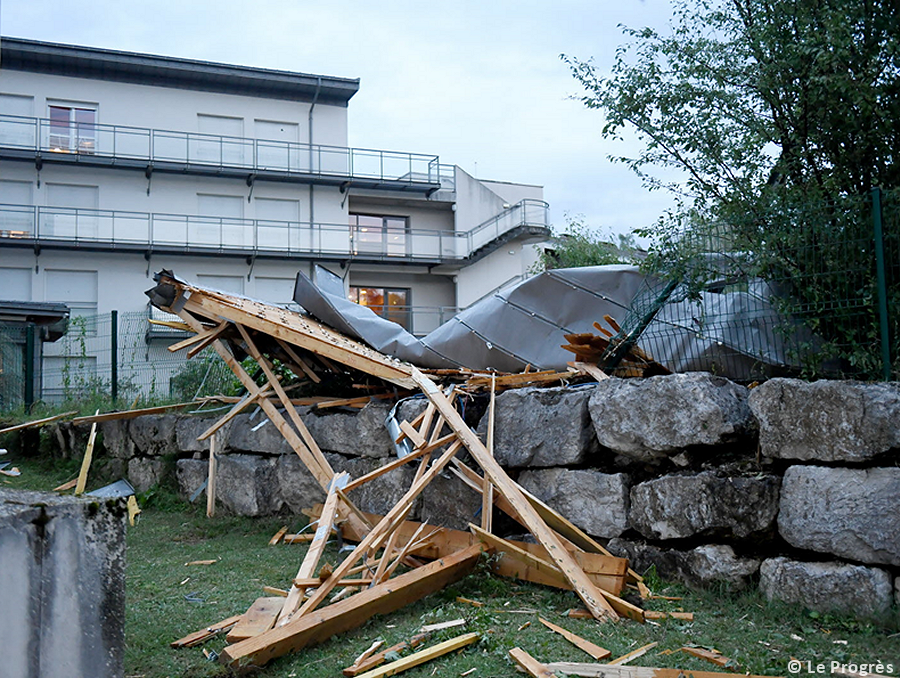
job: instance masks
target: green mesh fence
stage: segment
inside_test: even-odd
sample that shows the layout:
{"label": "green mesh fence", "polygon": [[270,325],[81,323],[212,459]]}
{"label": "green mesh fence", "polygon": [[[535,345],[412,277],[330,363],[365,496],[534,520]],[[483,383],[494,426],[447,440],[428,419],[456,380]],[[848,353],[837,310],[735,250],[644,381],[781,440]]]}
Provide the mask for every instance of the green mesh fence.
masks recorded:
{"label": "green mesh fence", "polygon": [[[34,368],[34,400],[54,405],[68,403],[79,406],[94,403],[101,407],[112,402],[125,407],[136,402],[142,404],[190,400],[196,397],[233,392],[236,378],[210,347],[188,361],[184,351],[170,353],[167,346],[190,335],[186,332],[150,323],[151,310],[141,312],[117,313],[72,317],[66,334],[56,342],[38,343],[42,354]],[[24,406],[27,377],[24,327],[0,327],[0,411],[13,410]],[[166,316],[153,309],[153,318]]]}
{"label": "green mesh fence", "polygon": [[607,369],[617,364],[632,342],[677,371],[706,369],[745,380],[777,375],[871,379],[896,378],[900,372],[900,315],[896,312],[900,294],[900,194],[878,191],[863,197],[808,203],[777,195],[751,214],[735,214],[726,223],[700,223],[658,237],[647,266],[656,273],[633,299],[614,347],[604,358]]}

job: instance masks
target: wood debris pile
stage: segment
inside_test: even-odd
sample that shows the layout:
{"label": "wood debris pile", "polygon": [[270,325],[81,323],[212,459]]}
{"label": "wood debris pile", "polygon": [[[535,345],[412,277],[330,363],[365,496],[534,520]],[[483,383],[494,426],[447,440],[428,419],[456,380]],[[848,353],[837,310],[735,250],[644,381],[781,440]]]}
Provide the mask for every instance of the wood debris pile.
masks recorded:
{"label": "wood debris pile", "polygon": [[[611,330],[596,322],[592,325],[600,334],[587,333],[569,334],[564,335],[567,343],[560,347],[577,355],[576,361],[583,364],[596,365],[605,368],[605,359],[617,348],[616,338],[621,332],[621,327],[610,315],[605,315],[604,320],[609,326]],[[647,353],[635,344],[630,347],[613,369],[608,370],[611,375],[622,377],[647,377],[672,373],[668,369],[656,361]]]}
{"label": "wood debris pile", "polygon": [[[393,611],[440,589],[470,573],[483,552],[495,553],[492,567],[497,574],[575,591],[593,619],[614,620],[624,617],[643,623],[646,611],[620,597],[625,586],[642,587],[641,578],[587,534],[511,480],[491,454],[492,423],[485,443],[477,437],[456,408],[454,390],[491,392],[490,423],[493,419],[494,393],[503,388],[581,378],[591,373],[576,367],[566,372],[532,372],[501,376],[442,370],[427,372],[377,352],[304,315],[255,301],[189,285],[165,271],[156,276],[158,286],[147,292],[156,307],[179,316],[194,335],[170,348],[194,355],[211,346],[242,383],[247,394],[233,401],[233,408],[199,437],[210,440],[208,512],[213,513],[215,496],[215,432],[250,405],[260,406],[326,493],[325,502],[309,511],[317,527],[289,590],[270,589],[242,615],[231,617],[172,644],[191,647],[224,632],[229,643],[218,659],[233,668],[257,666],[363,624],[374,615]],[[336,406],[335,401],[292,399],[276,374],[275,359],[314,383],[327,371],[352,373],[355,382],[374,376],[399,393],[420,391],[429,403],[420,417],[400,423],[401,437],[411,440],[413,452],[357,479],[334,471],[297,412],[296,405]],[[407,521],[415,501],[429,483],[447,467],[463,482],[483,495],[482,522],[466,532]],[[383,516],[362,512],[353,501],[353,489],[411,462],[418,466],[413,481],[403,497]],[[529,531],[537,543],[515,542],[492,534],[493,508],[506,513]],[[336,528],[357,547],[337,566],[319,566],[328,535]],[[465,634],[402,659],[411,666],[475,641],[478,634]],[[393,649],[370,648],[344,674],[357,675]],[[475,469],[456,457],[464,449],[474,461]],[[251,377],[245,358],[253,359],[259,371]],[[286,528],[272,537],[273,544],[288,538]],[[371,392],[351,404],[342,398],[341,406],[367,402]],[[423,642],[423,638],[409,640],[410,647]]]}

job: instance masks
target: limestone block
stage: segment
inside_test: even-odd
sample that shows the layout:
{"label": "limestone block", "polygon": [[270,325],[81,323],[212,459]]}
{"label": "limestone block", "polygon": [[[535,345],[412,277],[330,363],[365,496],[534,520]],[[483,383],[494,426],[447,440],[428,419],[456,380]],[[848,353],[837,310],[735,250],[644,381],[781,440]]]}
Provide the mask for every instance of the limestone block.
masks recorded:
{"label": "limestone block", "polygon": [[685,373],[641,379],[608,379],[598,384],[589,402],[589,409],[599,444],[638,461],[652,461],[676,454],[686,447],[716,445],[733,441],[752,429],[753,423],[747,400],[749,390],[724,378],[705,373]]}
{"label": "limestone block", "polygon": [[711,471],[690,475],[668,475],[636,485],[630,492],[630,524],[648,539],[678,539],[699,536],[722,538],[743,538],[770,530],[774,526],[779,504],[779,479],[774,476],[750,477],[720,477]]}
{"label": "limestone block", "polygon": [[832,554],[867,563],[900,566],[900,513],[897,502],[900,495],[900,467],[860,469],[836,468],[813,466],[792,466],[785,473],[781,496],[778,528],[785,540],[795,547]]}
{"label": "limestone block", "polygon": [[810,383],[798,379],[771,379],[752,390],[749,401],[752,411],[759,423],[760,447],[765,456],[777,458],[829,462],[861,462],[900,446],[900,428],[896,425],[900,416],[900,384],[821,380]]}
{"label": "limestone block", "polygon": [[591,535],[603,537],[617,537],[627,528],[628,489],[629,481],[628,476],[622,473],[608,474],[590,470],[572,470],[559,468],[524,471],[519,478],[519,484]]}
{"label": "limestone block", "polygon": [[760,589],[769,600],[779,600],[792,604],[799,604],[812,610],[850,613],[860,617],[871,617],[885,613],[892,604],[891,577],[885,570],[836,562],[802,562],[779,557],[764,560],[760,569]]}
{"label": "limestone block", "polygon": [[[495,403],[494,455],[501,465],[509,467],[549,467],[582,464],[598,447],[591,423],[587,405],[594,387],[588,388],[526,388],[509,390],[497,395]],[[486,442],[489,416],[486,411],[477,428],[478,435]]]}
{"label": "limestone block", "polygon": [[392,455],[394,451],[390,437],[384,425],[384,421],[391,408],[390,404],[377,401],[373,401],[357,412],[332,411],[328,409],[303,415],[303,420],[321,449],[346,455],[384,458]]}

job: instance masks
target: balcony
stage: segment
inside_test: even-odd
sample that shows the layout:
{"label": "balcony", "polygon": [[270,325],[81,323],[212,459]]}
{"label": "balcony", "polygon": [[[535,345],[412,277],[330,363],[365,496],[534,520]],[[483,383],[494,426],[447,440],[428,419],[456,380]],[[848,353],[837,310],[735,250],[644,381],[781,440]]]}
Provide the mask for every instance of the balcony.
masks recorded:
{"label": "balcony", "polygon": [[91,123],[62,124],[55,120],[5,115],[0,115],[0,159],[52,163],[69,163],[89,166],[212,176],[233,176],[242,179],[314,184],[398,191],[408,191],[429,194],[441,188],[442,179],[438,157],[433,155],[331,146]]}
{"label": "balcony", "polygon": [[401,232],[383,231],[380,235],[344,224],[326,224],[203,216],[0,204],[0,246],[11,246],[67,249],[76,248],[94,251],[128,251],[286,258],[295,257],[372,262],[421,263],[429,265],[468,261],[485,254],[511,237],[524,231],[542,237],[547,236],[547,204],[540,201],[523,201],[472,230],[462,232],[410,229]]}

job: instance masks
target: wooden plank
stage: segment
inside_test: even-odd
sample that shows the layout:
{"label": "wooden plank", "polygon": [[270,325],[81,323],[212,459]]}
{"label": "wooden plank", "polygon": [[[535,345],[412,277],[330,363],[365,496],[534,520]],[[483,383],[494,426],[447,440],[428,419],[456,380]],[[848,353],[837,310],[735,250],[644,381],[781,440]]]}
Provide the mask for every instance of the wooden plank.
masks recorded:
{"label": "wooden plank", "polygon": [[170,646],[174,648],[185,647],[194,647],[217,635],[230,629],[239,622],[243,615],[239,614],[233,616],[192,633],[171,643]]}
{"label": "wooden plank", "polygon": [[333,471],[299,414],[294,407],[277,377],[268,359],[263,356],[250,337],[243,325],[236,323],[237,328],[247,347],[249,353],[264,372],[267,378],[269,386],[274,390],[312,457],[325,472],[333,475]]}
{"label": "wooden plank", "polygon": [[419,629],[419,633],[430,633],[466,625],[466,620],[462,618],[457,619],[451,620],[423,626]]}
{"label": "wooden plank", "polygon": [[[495,573],[502,576],[524,580],[571,591],[571,586],[550,561],[547,552],[541,545],[510,540],[502,540],[515,548],[498,554],[492,566]],[[597,586],[615,593],[622,590],[627,561],[616,557],[576,552],[572,555]],[[428,535],[428,545],[414,548],[410,552],[425,558],[440,558],[479,541],[473,533],[447,528],[437,528],[435,533]],[[525,559],[518,559],[514,553],[520,550],[545,561],[556,574],[544,573],[529,565]],[[409,539],[425,524],[412,521],[405,521],[397,530],[403,539]],[[360,541],[364,535],[356,532],[348,526],[344,527],[344,538],[353,541]],[[368,522],[377,523],[383,518],[378,514],[364,514]],[[315,519],[322,506],[318,505],[306,513]]]}
{"label": "wooden plank", "polygon": [[457,438],[454,432],[444,437],[399,459],[396,459],[350,482],[343,490],[345,493],[381,476],[389,472],[436,450],[451,442]]}
{"label": "wooden plank", "polygon": [[[410,422],[402,421],[399,426],[405,437],[409,438],[415,448],[425,447],[427,441],[425,438]],[[398,436],[398,442],[401,440]]]}
{"label": "wooden plank", "polygon": [[268,543],[270,547],[276,545],[283,540],[286,534],[288,529],[288,525],[285,525],[276,532],[273,536]]}
{"label": "wooden plank", "polygon": [[199,330],[194,335],[172,344],[167,347],[168,351],[173,353],[196,344],[204,341],[211,336],[215,339],[220,335],[222,330],[227,326],[227,320],[222,320],[217,325]]}
{"label": "wooden plank", "polygon": [[251,606],[227,635],[225,640],[232,643],[256,636],[268,630],[272,627],[283,604],[284,599],[280,597],[259,597]]}
{"label": "wooden plank", "polygon": [[359,678],[384,678],[388,676],[392,676],[474,643],[480,639],[480,633],[472,632],[442,642],[380,667],[359,675]]}
{"label": "wooden plank", "polygon": [[[492,532],[492,521],[494,498],[493,485],[486,475],[483,481],[482,497],[481,522],[481,528],[487,532]],[[496,377],[492,373],[488,417],[488,422],[486,440],[486,446],[487,454],[493,457],[494,453],[495,406],[496,394]]]}
{"label": "wooden plank", "polygon": [[452,445],[432,466],[404,495],[376,526],[371,529],[354,550],[334,571],[331,578],[318,587],[311,597],[303,605],[298,612],[301,616],[315,609],[334,587],[335,583],[344,577],[348,570],[370,549],[376,549],[388,534],[389,530],[396,527],[400,523],[411,508],[414,501],[427,485],[443,468],[461,447],[461,443],[457,442]]}
{"label": "wooden plank", "polygon": [[263,592],[268,594],[271,596],[285,597],[289,594],[287,590],[281,589],[275,587],[267,586],[262,587]]}
{"label": "wooden plank", "polygon": [[83,494],[86,488],[86,483],[89,470],[91,463],[96,437],[97,424],[95,421],[92,425],[88,441],[74,492],[75,496]]}
{"label": "wooden plank", "polygon": [[220,655],[220,662],[234,667],[252,665],[262,666],[275,658],[310,645],[323,642],[334,635],[359,626],[375,615],[391,612],[433,593],[462,578],[474,568],[482,549],[479,543],[444,559],[438,560],[394,578],[388,582],[365,590],[339,602],[295,619],[283,626],[274,628],[258,636],[225,648]]}
{"label": "wooden plank", "polygon": [[133,409],[88,416],[71,419],[71,423],[78,425],[82,424],[134,418],[141,416],[159,414],[174,409],[181,409],[189,406],[199,404],[196,400],[169,405],[137,409]]}
{"label": "wooden plank", "polygon": [[321,379],[301,357],[297,353],[290,344],[287,343],[280,339],[276,338],[276,341],[279,345],[291,359],[301,370],[307,377],[315,383],[320,383]]}
{"label": "wooden plank", "polygon": [[[371,584],[374,578],[370,578],[352,579],[344,579],[339,581],[336,585],[341,587],[350,586],[365,586]],[[294,585],[299,587],[310,588],[317,586],[323,581],[318,576],[305,579],[295,578],[293,581]]]}
{"label": "wooden plank", "polygon": [[401,391],[396,393],[389,393],[369,395],[350,398],[338,399],[332,399],[318,403],[312,408],[317,410],[343,406],[363,406],[371,401],[376,400],[396,398],[403,397],[410,394],[412,391]]}
{"label": "wooden plank", "polygon": [[679,649],[681,651],[714,664],[722,668],[736,666],[736,662],[716,651],[700,647],[685,646]]}
{"label": "wooden plank", "polygon": [[408,640],[400,642],[366,658],[355,661],[353,665],[342,670],[342,674],[347,678],[351,678],[382,664],[386,660],[386,656],[391,653],[398,653],[410,648],[414,648],[421,644],[426,638],[428,634],[417,634]]}
{"label": "wooden plank", "polygon": [[203,337],[197,344],[188,350],[187,355],[188,359],[192,358],[209,346],[214,341],[224,334],[228,326],[228,320],[222,320],[222,322],[210,331],[208,335]]}
{"label": "wooden plank", "polygon": [[[545,521],[548,526],[580,548],[586,551],[613,557],[611,553],[598,542],[542,501],[524,489],[520,488],[528,501],[541,518]],[[514,507],[500,494],[495,494],[495,505],[502,511],[518,522],[524,525]],[[475,484],[481,484],[481,477],[473,470],[455,458],[454,466],[471,479],[474,484],[469,486],[479,491]],[[642,577],[629,568],[627,575],[631,581],[643,581]]]}
{"label": "wooden plank", "polygon": [[[684,671],[680,669],[622,666],[613,666],[606,664],[563,662],[554,662],[547,664],[548,669],[572,676],[581,676],[587,678],[719,678],[736,675],[721,672],[705,671]],[[773,678],[756,675],[748,675],[743,678]]]}
{"label": "wooden plank", "polygon": [[612,654],[610,650],[601,647],[571,632],[540,617],[538,618],[541,623],[552,631],[560,635],[568,641],[594,658],[594,659],[601,660],[607,659]]}
{"label": "wooden plank", "polygon": [[[329,489],[321,516],[313,539],[297,573],[296,579],[307,579],[312,577],[323,552],[332,528],[337,512],[338,500],[337,489],[340,483],[348,474],[344,472],[335,477]],[[277,617],[276,625],[281,626],[287,623],[292,615],[296,612],[302,601],[307,588],[293,583],[290,590]]]}
{"label": "wooden plank", "polygon": [[2,429],[0,429],[0,435],[16,431],[39,426],[59,420],[77,413],[77,410],[67,412],[57,415],[16,425]]}
{"label": "wooden plank", "polygon": [[380,648],[384,645],[384,640],[376,640],[362,653],[356,658],[351,666],[343,670],[344,675],[348,675],[352,676],[356,673],[345,673],[348,671],[352,671],[375,653]]}
{"label": "wooden plank", "polygon": [[644,616],[646,620],[658,620],[668,618],[676,619],[686,621],[694,621],[694,612],[667,612],[648,610],[644,610]]}
{"label": "wooden plank", "polygon": [[576,362],[570,363],[573,367],[593,377],[596,381],[600,382],[610,378],[598,365],[586,362],[574,361]]}
{"label": "wooden plank", "polygon": [[513,482],[494,458],[490,456],[482,443],[439,389],[423,374],[413,367],[411,376],[444,417],[448,425],[455,431],[470,453],[482,468],[485,474],[504,496],[523,520],[531,533],[547,550],[553,560],[572,585],[573,589],[597,619],[617,619],[618,615],[595,586],[575,562],[560,540],[535,511],[517,484]]}
{"label": "wooden plank", "polygon": [[198,437],[197,440],[201,441],[210,437],[250,405],[257,401],[261,397],[266,397],[272,392],[267,389],[255,389],[244,396],[233,406],[231,410],[218,420]]}
{"label": "wooden plank", "polygon": [[509,654],[519,668],[533,678],[557,678],[557,675],[546,666],[533,658],[530,654],[518,647],[509,650]]}
{"label": "wooden plank", "polygon": [[608,662],[609,665],[614,666],[622,665],[642,656],[658,645],[658,642],[653,642],[634,650],[612,661]]}
{"label": "wooden plank", "polygon": [[[400,550],[397,556],[386,570],[384,574],[384,579],[390,578],[394,571],[405,558],[419,545],[427,542],[429,538],[439,530],[435,530],[432,534],[420,539],[419,536],[426,524],[423,524],[409,539],[405,545]],[[398,532],[393,533],[398,535]]]}
{"label": "wooden plank", "polygon": [[207,493],[207,503],[206,514],[208,518],[214,517],[215,512],[216,490],[217,466],[216,448],[217,446],[217,437],[214,433],[209,440],[209,450],[208,477],[206,493]]}

